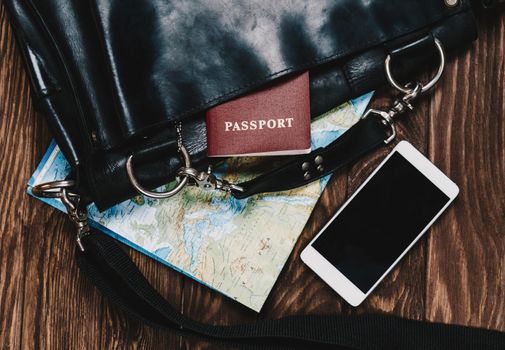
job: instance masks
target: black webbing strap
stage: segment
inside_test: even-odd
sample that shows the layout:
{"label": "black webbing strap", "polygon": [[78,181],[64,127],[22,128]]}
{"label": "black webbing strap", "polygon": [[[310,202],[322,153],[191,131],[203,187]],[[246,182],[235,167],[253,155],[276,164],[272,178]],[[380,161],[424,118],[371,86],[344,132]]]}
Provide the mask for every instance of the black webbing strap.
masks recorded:
{"label": "black webbing strap", "polygon": [[85,251],[76,250],[77,263],[82,273],[88,277],[102,293],[127,313],[153,326],[171,330],[186,336],[202,338],[215,342],[243,348],[317,348],[377,350],[407,349],[412,350],[458,349],[462,350],[487,349],[505,350],[505,333],[481,329],[408,320],[386,315],[369,315],[353,316],[339,315],[323,316],[305,315],[285,317],[277,320],[266,320],[251,324],[228,326],[215,326],[198,322],[183,315],[169,304],[149,283],[128,256],[113,239],[104,234],[94,232],[82,239]]}

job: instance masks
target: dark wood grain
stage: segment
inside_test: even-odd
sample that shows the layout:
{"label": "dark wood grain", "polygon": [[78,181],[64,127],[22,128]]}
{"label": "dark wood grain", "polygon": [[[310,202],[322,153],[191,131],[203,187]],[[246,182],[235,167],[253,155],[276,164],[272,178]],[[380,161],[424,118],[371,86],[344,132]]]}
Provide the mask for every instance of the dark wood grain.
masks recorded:
{"label": "dark wood grain", "polygon": [[433,229],[429,238],[428,253],[426,303],[426,317],[431,320],[500,329],[505,329],[505,22],[505,16],[482,19],[480,26],[487,29],[481,32],[481,38],[470,51],[448,67],[447,77],[442,83],[442,87],[431,101],[431,115],[429,147],[430,158],[460,185],[461,192],[455,204]]}
{"label": "dark wood grain", "polygon": [[[16,146],[16,135],[9,132],[17,129],[17,135],[23,132],[19,129],[25,129],[22,125],[14,126],[16,120],[26,114],[26,110],[30,108],[25,100],[19,97],[27,89],[24,77],[20,72],[20,68],[11,63],[16,60],[11,37],[7,30],[7,24],[5,20],[5,12],[2,7],[0,11],[0,57],[2,61],[0,65],[0,78],[2,82],[0,90],[0,163],[0,177],[4,183],[0,188],[0,322],[0,338],[5,348],[18,349],[21,345],[23,308],[24,276],[24,251],[25,237],[21,234],[22,214],[25,208],[25,199],[22,182],[10,174],[28,175],[31,164],[24,164],[27,158],[15,159],[15,155],[10,150]],[[34,153],[29,145],[26,150],[27,154]],[[25,173],[19,170],[26,168]],[[5,118],[6,114],[13,118]]]}
{"label": "dark wood grain", "polygon": [[[333,177],[310,218],[262,311],[258,314],[225,297],[134,251],[127,250],[148,278],[167,299],[184,313],[199,320],[216,324],[230,324],[298,314],[385,312],[405,317],[505,330],[505,17],[494,15],[480,19],[480,39],[466,52],[462,52],[449,64],[443,80],[433,96],[419,102],[417,110],[402,122],[400,136],[411,141],[461,186],[461,194],[456,202],[362,306],[354,310],[300,262],[299,253],[330,216],[385,156],[388,149],[370,155],[357,165]],[[29,87],[8,23],[4,7],[0,6],[0,342],[0,348],[11,349],[52,348],[112,349],[116,348],[171,349],[218,348],[212,344],[181,338],[171,333],[153,329],[127,318],[99,294],[80,274],[73,260],[74,238],[71,223],[61,214],[26,196],[26,183],[49,143],[50,136],[42,117],[32,109]],[[387,103],[388,89],[383,89],[374,103],[379,106]]]}

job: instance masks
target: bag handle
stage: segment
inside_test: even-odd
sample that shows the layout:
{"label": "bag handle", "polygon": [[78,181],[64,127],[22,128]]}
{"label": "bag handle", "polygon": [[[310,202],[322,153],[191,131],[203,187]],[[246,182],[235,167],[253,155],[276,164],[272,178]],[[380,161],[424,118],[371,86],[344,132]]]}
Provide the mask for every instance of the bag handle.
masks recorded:
{"label": "bag handle", "polygon": [[113,239],[104,234],[93,232],[82,238],[84,252],[76,248],[76,257],[81,273],[88,277],[97,288],[127,314],[153,326],[173,331],[184,336],[203,339],[244,349],[307,348],[311,345],[318,348],[373,350],[386,349],[434,350],[439,349],[481,350],[492,349],[505,349],[505,334],[495,331],[435,323],[428,323],[379,314],[371,315],[330,315],[326,316],[308,315],[289,316],[274,320],[263,320],[255,323],[229,326],[217,326],[201,323],[185,316],[174,308],[153,288],[128,256]]}

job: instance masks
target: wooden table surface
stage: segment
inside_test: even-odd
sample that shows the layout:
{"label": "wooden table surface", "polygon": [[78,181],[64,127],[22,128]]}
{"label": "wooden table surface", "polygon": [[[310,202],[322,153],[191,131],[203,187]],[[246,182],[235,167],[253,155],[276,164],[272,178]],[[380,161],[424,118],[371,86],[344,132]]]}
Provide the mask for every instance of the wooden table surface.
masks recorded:
{"label": "wooden table surface", "polygon": [[[401,138],[410,140],[459,185],[461,192],[457,200],[411,252],[360,307],[353,309],[303,265],[299,258],[300,251],[326,220],[386,154],[387,150],[375,153],[348,171],[333,177],[309,221],[261,313],[257,314],[129,248],[131,256],[161,293],[184,313],[199,320],[219,324],[230,324],[295,314],[384,312],[409,318],[481,327],[505,331],[505,25],[505,16],[492,15],[479,19],[480,37],[468,51],[463,50],[449,63],[443,80],[432,97],[419,102],[418,109],[401,123]],[[196,342],[145,326],[129,319],[107,302],[79,272],[73,258],[75,241],[72,224],[63,214],[26,195],[26,183],[45,151],[51,138],[43,118],[32,108],[29,85],[6,16],[5,8],[0,6],[0,321],[0,349],[36,348],[104,349],[115,348],[212,348],[210,344]]]}

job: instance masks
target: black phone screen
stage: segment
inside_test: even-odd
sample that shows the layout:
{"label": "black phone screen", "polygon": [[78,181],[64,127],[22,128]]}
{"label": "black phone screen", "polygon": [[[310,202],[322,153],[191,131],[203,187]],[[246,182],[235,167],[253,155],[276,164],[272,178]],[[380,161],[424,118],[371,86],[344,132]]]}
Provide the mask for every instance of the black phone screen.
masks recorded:
{"label": "black phone screen", "polygon": [[364,293],[368,292],[381,277],[448,202],[450,198],[445,194],[398,152],[396,150],[371,179],[313,243],[313,247]]}

